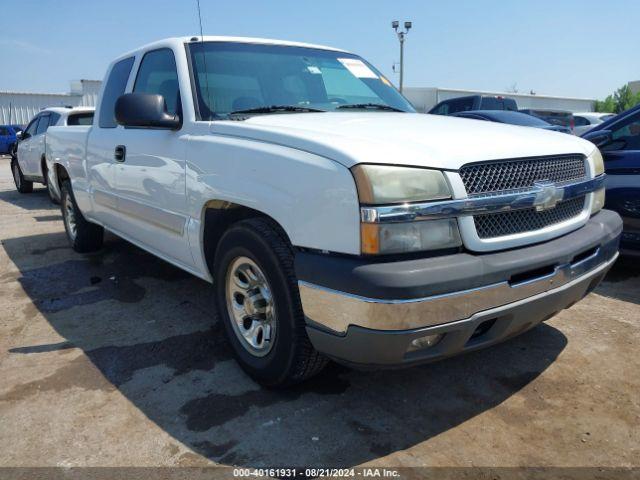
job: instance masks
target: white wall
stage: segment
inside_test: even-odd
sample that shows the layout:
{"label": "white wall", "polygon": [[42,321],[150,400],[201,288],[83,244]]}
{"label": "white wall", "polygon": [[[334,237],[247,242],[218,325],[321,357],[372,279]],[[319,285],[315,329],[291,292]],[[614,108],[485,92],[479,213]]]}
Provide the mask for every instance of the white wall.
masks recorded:
{"label": "white wall", "polygon": [[594,99],[588,99],[539,95],[518,94],[499,92],[490,92],[429,87],[408,87],[403,90],[404,96],[410,101],[419,112],[425,112],[429,110],[439,102],[447,99],[470,95],[484,95],[495,96],[497,95],[515,99],[519,109],[550,109],[563,110],[573,112],[582,112],[593,111]]}
{"label": "white wall", "polygon": [[67,94],[41,93],[9,92],[0,92],[0,124],[13,124],[26,125],[34,115],[44,108],[58,106],[95,106],[101,83],[101,81],[89,80],[80,80],[71,82],[71,93]]}

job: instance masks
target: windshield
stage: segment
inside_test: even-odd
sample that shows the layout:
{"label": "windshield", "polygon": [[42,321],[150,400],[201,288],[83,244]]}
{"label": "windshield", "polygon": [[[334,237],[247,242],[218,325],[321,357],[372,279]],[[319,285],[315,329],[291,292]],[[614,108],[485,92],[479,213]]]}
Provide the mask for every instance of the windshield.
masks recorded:
{"label": "windshield", "polygon": [[[360,57],[346,53],[310,48],[226,42],[189,43],[200,120],[227,118],[232,112],[275,106],[291,106],[328,111],[353,111],[352,108],[338,108],[347,105],[358,105],[365,109],[381,105],[408,112],[415,111],[383,75]],[[283,109],[275,113],[284,113]]]}

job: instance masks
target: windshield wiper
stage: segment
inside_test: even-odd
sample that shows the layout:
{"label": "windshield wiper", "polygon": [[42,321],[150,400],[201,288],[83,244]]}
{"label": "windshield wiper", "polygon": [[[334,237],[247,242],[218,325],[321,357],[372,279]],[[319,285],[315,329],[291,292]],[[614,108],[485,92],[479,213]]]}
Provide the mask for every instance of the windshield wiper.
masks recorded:
{"label": "windshield wiper", "polygon": [[264,106],[234,111],[229,113],[229,115],[240,114],[263,113],[291,112],[326,112],[326,110],[303,106],[289,105],[273,105],[269,106]]}
{"label": "windshield wiper", "polygon": [[383,104],[371,103],[360,103],[358,104],[346,104],[336,107],[336,111],[338,109],[373,109],[400,112],[407,113],[403,110],[398,108]]}

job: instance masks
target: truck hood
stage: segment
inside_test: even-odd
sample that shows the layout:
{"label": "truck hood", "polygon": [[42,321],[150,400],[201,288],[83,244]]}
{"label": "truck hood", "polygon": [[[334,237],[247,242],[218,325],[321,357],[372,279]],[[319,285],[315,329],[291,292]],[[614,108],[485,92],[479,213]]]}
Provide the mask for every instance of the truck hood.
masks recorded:
{"label": "truck hood", "polygon": [[306,151],[332,159],[349,168],[358,163],[375,163],[407,165],[456,170],[466,163],[500,159],[574,153],[589,155],[595,148],[591,143],[571,135],[534,128],[509,125],[461,118],[412,113],[380,112],[328,112],[314,113],[256,115],[243,121],[216,121],[211,123],[211,132],[215,134],[242,138],[277,144]]}

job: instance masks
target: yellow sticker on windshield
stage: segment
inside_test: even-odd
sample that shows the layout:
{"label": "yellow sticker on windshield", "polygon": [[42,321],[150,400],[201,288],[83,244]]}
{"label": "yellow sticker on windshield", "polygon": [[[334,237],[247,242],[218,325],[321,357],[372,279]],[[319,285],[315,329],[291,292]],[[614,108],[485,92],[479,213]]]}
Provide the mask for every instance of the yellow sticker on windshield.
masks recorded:
{"label": "yellow sticker on windshield", "polygon": [[386,83],[386,85],[391,87],[392,86],[388,79],[385,78],[387,77],[381,76],[380,75],[380,79],[385,85]]}

